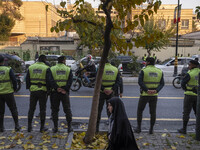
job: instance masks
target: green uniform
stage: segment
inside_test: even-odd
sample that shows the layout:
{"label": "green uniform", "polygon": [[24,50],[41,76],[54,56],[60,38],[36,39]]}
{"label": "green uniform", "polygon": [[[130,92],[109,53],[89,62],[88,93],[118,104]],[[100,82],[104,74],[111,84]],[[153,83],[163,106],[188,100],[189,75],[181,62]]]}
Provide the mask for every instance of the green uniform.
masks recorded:
{"label": "green uniform", "polygon": [[[70,106],[69,93],[67,92],[66,94],[58,93],[57,91],[53,91],[51,94],[50,99],[51,103],[52,115],[52,119],[54,123],[54,132],[57,132],[58,130],[58,117],[60,102],[62,102],[63,108],[66,118],[68,125],[68,132],[72,131],[71,130],[70,128],[71,128],[72,115]],[[71,76],[70,75],[70,68],[65,65],[66,64],[59,63],[58,64],[52,67],[51,68],[52,74],[54,79],[59,87],[64,89],[66,90],[66,86],[69,80],[73,80],[68,78]],[[70,90],[68,89],[67,89],[68,92]],[[70,77],[73,78],[73,77],[74,76]]]}
{"label": "green uniform", "polygon": [[47,70],[49,67],[42,62],[36,62],[36,63],[32,65],[29,67],[30,79],[31,83],[30,90],[31,92],[36,91],[42,90],[43,91],[47,91],[46,84],[46,74]]}
{"label": "green uniform", "polygon": [[[143,69],[142,69],[144,73],[143,81],[147,88],[150,89],[154,89],[154,90],[159,86],[161,78],[162,78],[162,71],[158,68],[154,67],[156,66],[149,65],[148,66]],[[158,93],[151,95],[153,94],[148,94],[147,92],[143,91],[142,90],[141,96],[157,96],[158,94]]]}
{"label": "green uniform", "polygon": [[9,73],[11,68],[10,67],[2,66],[0,68],[0,94],[7,94],[12,93],[14,92],[10,78],[10,77]]}
{"label": "green uniform", "polygon": [[[107,95],[102,91],[105,89],[110,90],[114,90],[113,88],[114,84],[118,83],[120,80],[120,76],[118,76],[118,69],[110,64],[111,63],[106,63],[105,65],[103,74],[102,79],[102,89],[100,93],[99,103],[98,107],[98,111],[97,124],[96,128],[97,132],[99,129],[99,125],[101,118],[101,113],[105,102],[106,100],[106,106],[107,104],[107,100],[108,100],[114,96],[114,93],[109,94],[111,95]],[[107,110],[107,115],[109,116],[110,114]]]}
{"label": "green uniform", "polygon": [[197,96],[197,92],[195,92],[194,93],[195,89],[197,91],[198,81],[198,76],[200,72],[200,69],[199,68],[195,68],[191,70],[188,72],[188,73],[190,77],[190,79],[186,86],[186,91],[183,93],[186,95],[190,95]]}

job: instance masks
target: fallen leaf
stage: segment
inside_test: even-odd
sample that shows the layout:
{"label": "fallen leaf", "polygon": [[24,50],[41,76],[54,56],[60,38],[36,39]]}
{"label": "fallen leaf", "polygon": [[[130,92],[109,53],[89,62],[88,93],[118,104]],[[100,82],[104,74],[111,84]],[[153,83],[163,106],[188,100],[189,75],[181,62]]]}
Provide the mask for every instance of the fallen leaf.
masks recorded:
{"label": "fallen leaf", "polygon": [[161,135],[163,136],[161,137],[166,137],[166,133],[165,133]]}
{"label": "fallen leaf", "polygon": [[7,138],[5,136],[1,136],[3,137],[0,137],[0,140],[5,139]]}
{"label": "fallen leaf", "polygon": [[171,146],[172,150],[176,150],[176,147],[175,146]]}
{"label": "fallen leaf", "polygon": [[44,124],[48,126],[50,124],[48,123]]}
{"label": "fallen leaf", "polygon": [[22,143],[22,142],[19,138],[17,141],[18,146],[19,145],[23,144]]}
{"label": "fallen leaf", "polygon": [[55,142],[52,146],[53,149],[57,149],[58,147]]}
{"label": "fallen leaf", "polygon": [[39,124],[39,122],[38,121],[34,121],[35,124]]}
{"label": "fallen leaf", "polygon": [[0,145],[4,145],[5,143],[6,142],[1,142]]}
{"label": "fallen leaf", "polygon": [[143,146],[149,146],[151,144],[147,143],[143,143]]}

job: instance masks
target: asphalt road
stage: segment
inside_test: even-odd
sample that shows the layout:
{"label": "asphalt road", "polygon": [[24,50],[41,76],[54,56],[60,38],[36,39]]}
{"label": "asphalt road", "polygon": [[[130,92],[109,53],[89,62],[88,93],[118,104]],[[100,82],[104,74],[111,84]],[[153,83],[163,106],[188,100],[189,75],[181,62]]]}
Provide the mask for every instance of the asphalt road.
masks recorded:
{"label": "asphalt road", "polygon": [[[155,130],[165,130],[176,131],[176,129],[182,127],[182,119],[183,97],[184,95],[182,89],[176,89],[171,85],[166,85],[159,94],[157,106],[157,121],[155,126]],[[93,89],[89,88],[81,87],[80,91],[74,92],[71,91],[70,96],[71,106],[73,117],[73,122],[76,124],[80,123],[87,123],[90,115],[91,106],[92,102]],[[126,111],[129,118],[133,127],[137,126],[136,125],[137,107],[139,96],[139,86],[135,84],[133,85],[124,85],[124,93],[122,99],[125,105]],[[29,91],[25,89],[25,85],[23,85],[21,90],[17,93],[15,93],[15,96],[19,114],[20,118],[21,116],[20,122],[23,126],[27,125],[27,117],[29,105]],[[149,109],[147,105],[145,110],[143,114],[143,118],[142,129],[147,131],[149,127]],[[11,118],[11,114],[6,106],[5,117],[5,127],[8,129],[13,128],[13,122]],[[195,128],[195,117],[193,111],[191,114],[191,119],[187,130],[193,131]],[[105,129],[107,128],[106,123],[107,123],[106,106],[102,113],[102,128]],[[49,118],[51,113],[49,100],[48,99],[47,110],[47,118]],[[60,120],[64,119],[64,114],[61,106],[60,108],[60,112],[59,116],[62,118]],[[35,114],[39,114],[38,105]]]}

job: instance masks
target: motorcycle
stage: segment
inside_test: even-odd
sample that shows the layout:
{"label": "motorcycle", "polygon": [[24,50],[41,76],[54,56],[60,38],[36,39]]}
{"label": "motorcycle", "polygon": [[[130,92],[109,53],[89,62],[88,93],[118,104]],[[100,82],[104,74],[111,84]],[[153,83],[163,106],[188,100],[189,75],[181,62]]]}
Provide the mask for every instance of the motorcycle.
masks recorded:
{"label": "motorcycle", "polygon": [[173,79],[172,83],[175,88],[180,89],[181,87],[181,82],[184,76],[180,74],[178,75]]}
{"label": "motorcycle", "polygon": [[21,89],[21,85],[23,81],[22,80],[22,75],[19,73],[15,73],[15,75],[17,82],[17,88],[16,92],[17,92]]}
{"label": "motorcycle", "polygon": [[94,88],[95,84],[96,77],[89,77],[89,79],[91,83],[92,84],[88,84],[87,80],[83,77],[83,73],[81,72],[84,71],[80,68],[75,72],[75,76],[73,77],[73,81],[71,86],[71,90],[74,91],[78,91],[81,87],[82,86],[92,88]]}

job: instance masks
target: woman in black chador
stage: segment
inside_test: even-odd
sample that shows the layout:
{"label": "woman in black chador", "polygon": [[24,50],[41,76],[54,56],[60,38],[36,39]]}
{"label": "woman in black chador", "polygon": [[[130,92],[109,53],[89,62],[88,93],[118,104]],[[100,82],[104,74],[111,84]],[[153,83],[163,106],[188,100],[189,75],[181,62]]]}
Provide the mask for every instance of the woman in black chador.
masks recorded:
{"label": "woman in black chador", "polygon": [[108,109],[111,114],[111,115],[109,118],[109,123],[108,134],[109,144],[107,150],[139,150],[135,140],[134,136],[130,123],[126,114],[124,105],[120,98],[116,97],[112,97],[108,102]]}

